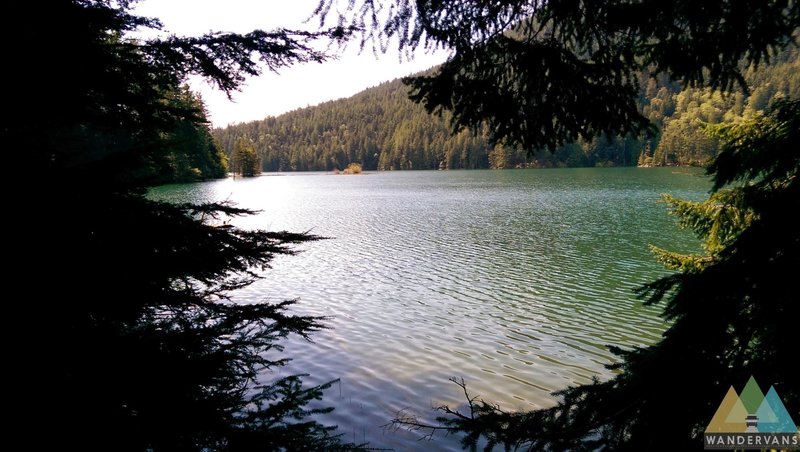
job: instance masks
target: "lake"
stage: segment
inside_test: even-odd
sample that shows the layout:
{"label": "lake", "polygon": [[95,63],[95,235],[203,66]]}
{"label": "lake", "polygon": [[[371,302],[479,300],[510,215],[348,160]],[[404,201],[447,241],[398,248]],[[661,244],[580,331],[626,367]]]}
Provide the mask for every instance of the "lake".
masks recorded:
{"label": "lake", "polygon": [[528,410],[553,405],[552,391],[612,375],[604,366],[615,359],[605,345],[633,346],[654,343],[666,327],[657,307],[642,307],[633,294],[635,287],[667,273],[648,251],[648,243],[679,251],[698,250],[698,243],[690,232],[678,230],[659,198],[661,192],[696,200],[706,197],[711,184],[701,170],[681,168],[596,168],[584,169],[386,172],[347,176],[316,173],[298,173],[162,187],[152,190],[153,197],[184,202],[232,200],[242,207],[260,210],[259,215],[235,221],[239,226],[272,230],[308,231],[331,239],[303,245],[300,255],[278,257],[264,279],[235,294],[240,302],[298,300],[297,313],[330,316],[329,329],[313,335],[313,344],[294,338],[286,341],[286,352],[294,361],[267,379],[290,373],[309,373],[308,384],[342,379],[326,392],[325,403],[337,409],[322,420],[338,425],[345,439],[398,450],[460,450],[457,438],[436,434],[432,441],[419,442],[420,433],[382,428],[401,410],[429,422],[438,415],[431,408],[445,403],[457,408],[465,403],[461,389],[447,379],[463,377],[471,394],[513,410]]}

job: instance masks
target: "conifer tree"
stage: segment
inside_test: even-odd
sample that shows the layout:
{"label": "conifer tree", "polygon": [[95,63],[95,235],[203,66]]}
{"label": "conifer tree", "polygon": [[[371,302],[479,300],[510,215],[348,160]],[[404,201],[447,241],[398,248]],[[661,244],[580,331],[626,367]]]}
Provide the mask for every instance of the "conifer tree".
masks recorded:
{"label": "conifer tree", "polygon": [[261,173],[261,162],[252,143],[246,138],[242,137],[237,140],[235,144],[232,158],[234,163],[234,170],[244,177],[252,177]]}
{"label": "conifer tree", "polygon": [[[323,326],[321,318],[291,315],[289,303],[240,305],[229,301],[230,291],[256,281],[275,255],[295,253],[293,245],[316,239],[311,235],[238,229],[230,218],[253,213],[227,204],[178,205],[150,200],[145,195],[148,186],[174,178],[173,157],[188,155],[179,149],[192,137],[210,153],[212,145],[203,135],[203,111],[182,85],[190,74],[201,75],[225,91],[234,90],[246,76],[296,63],[325,60],[326,55],[312,48],[312,41],[344,38],[348,31],[340,28],[320,32],[256,31],[246,34],[211,33],[197,37],[130,38],[132,30],[162,28],[157,20],[133,15],[129,0],[60,0],[44,3],[16,2],[7,6],[3,20],[25,25],[3,24],[3,42],[9,43],[7,86],[18,94],[3,101],[2,143],[10,149],[23,149],[14,168],[36,176],[36,189],[18,191],[14,241],[25,251],[13,256],[15,295],[9,299],[14,361],[8,361],[23,384],[20,393],[30,397],[12,415],[28,435],[15,443],[28,450],[314,450],[343,448],[332,428],[319,424],[308,417],[325,409],[309,407],[326,386],[304,387],[301,375],[272,378],[265,370],[280,368],[288,359],[280,354],[282,338],[291,333],[306,337]],[[206,170],[187,160],[176,167]]]}
{"label": "conifer tree", "polygon": [[[475,448],[481,436],[488,440],[487,450],[499,445],[507,449],[540,450],[688,450],[700,448],[702,433],[727,388],[751,378],[776,386],[789,412],[800,413],[800,381],[786,363],[796,361],[797,351],[793,333],[800,313],[794,282],[800,263],[800,230],[789,217],[800,208],[797,173],[800,166],[800,101],[792,97],[776,104],[769,114],[719,128],[720,152],[710,167],[715,193],[707,203],[690,204],[670,199],[675,212],[707,241],[705,256],[683,256],[656,249],[659,258],[680,272],[646,285],[638,292],[647,304],[663,303],[663,316],[672,323],[656,345],[627,350],[611,347],[621,360],[609,368],[619,372],[609,380],[559,391],[556,407],[521,413],[509,413],[470,397],[466,414],[443,406],[442,428],[463,432],[463,446]],[[432,74],[408,79],[413,98],[432,112],[451,112],[455,128],[488,129],[491,138],[531,149],[555,146],[580,139],[588,142],[599,134],[620,135],[650,131],[653,126],[636,106],[640,69],[690,86],[732,92],[736,86],[747,92],[743,71],[765,65],[778,51],[792,45],[800,27],[800,3],[788,1],[661,2],[656,0],[576,2],[521,0],[446,0],[437,2],[350,0],[340,20],[364,26],[364,43],[397,39],[401,48],[443,47],[452,51],[449,60]],[[334,10],[337,0],[322,0],[317,12],[324,18]]]}

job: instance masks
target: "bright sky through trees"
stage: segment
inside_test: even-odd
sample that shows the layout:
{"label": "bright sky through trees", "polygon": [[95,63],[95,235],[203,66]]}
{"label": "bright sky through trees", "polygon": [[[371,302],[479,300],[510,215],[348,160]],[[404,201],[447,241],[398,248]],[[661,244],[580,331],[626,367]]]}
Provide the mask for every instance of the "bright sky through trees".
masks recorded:
{"label": "bright sky through trees", "polygon": [[[444,61],[446,55],[442,52],[434,54],[417,53],[412,61],[401,59],[398,53],[392,50],[376,57],[369,48],[359,54],[357,42],[353,42],[343,53],[339,59],[321,64],[305,64],[286,69],[277,74],[267,72],[256,78],[251,78],[240,92],[234,93],[232,102],[222,93],[213,89],[200,80],[194,80],[191,85],[195,91],[200,91],[206,103],[214,126],[223,126],[232,123],[255,120],[330,100],[349,96],[379,83],[426,69]],[[278,28],[313,30],[319,25],[316,18],[304,23],[316,6],[319,0],[143,0],[135,6],[135,12],[144,16],[160,18],[168,32],[180,35],[198,35],[209,31],[246,32],[256,29],[268,30]]]}

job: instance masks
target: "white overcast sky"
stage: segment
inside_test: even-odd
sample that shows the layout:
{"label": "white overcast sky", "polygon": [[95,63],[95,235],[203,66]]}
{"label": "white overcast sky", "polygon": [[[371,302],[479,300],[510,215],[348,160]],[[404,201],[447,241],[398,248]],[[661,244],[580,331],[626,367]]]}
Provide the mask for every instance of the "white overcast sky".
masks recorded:
{"label": "white overcast sky", "polygon": [[[400,59],[396,50],[376,57],[369,49],[358,55],[358,46],[355,41],[338,59],[320,64],[314,63],[299,65],[284,69],[277,74],[266,71],[261,76],[249,79],[240,92],[234,93],[232,101],[203,82],[193,81],[192,87],[201,93],[207,105],[214,126],[224,126],[228,124],[256,120],[330,100],[349,96],[379,83],[426,69],[445,61],[445,53],[427,54],[421,51],[410,61]],[[168,32],[180,35],[199,35],[209,31],[246,32],[256,29],[270,30],[276,28],[302,29],[313,30],[319,22],[314,20],[304,23],[316,6],[319,0],[143,0],[135,5],[135,14],[160,18]]]}

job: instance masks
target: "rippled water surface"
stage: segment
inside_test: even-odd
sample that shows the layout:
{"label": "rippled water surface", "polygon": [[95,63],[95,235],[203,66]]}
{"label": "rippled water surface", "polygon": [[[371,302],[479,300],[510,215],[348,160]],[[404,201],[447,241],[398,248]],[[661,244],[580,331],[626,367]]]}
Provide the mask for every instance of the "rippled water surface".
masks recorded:
{"label": "rippled water surface", "polygon": [[261,210],[260,215],[237,221],[242,226],[274,230],[309,231],[332,239],[304,245],[301,255],[277,258],[264,279],[235,295],[241,302],[298,298],[297,312],[331,317],[327,324],[333,329],[314,334],[314,344],[294,339],[287,341],[286,352],[295,360],[280,373],[310,373],[309,384],[341,378],[326,394],[325,402],[337,408],[324,421],[338,424],[346,439],[399,450],[459,450],[458,438],[436,435],[432,441],[418,442],[419,433],[381,428],[401,410],[429,421],[437,415],[430,407],[445,403],[457,407],[465,402],[459,388],[447,379],[463,376],[471,393],[510,409],[528,410],[553,404],[551,391],[611,375],[603,366],[614,360],[605,344],[629,346],[653,343],[665,328],[657,307],[645,308],[636,302],[632,289],[665,273],[648,252],[647,244],[687,251],[698,246],[689,232],[677,230],[658,198],[664,192],[691,199],[703,199],[710,185],[700,171],[664,168],[654,169],[589,169],[423,172],[394,172],[347,176],[316,174],[265,175],[258,178],[161,187],[152,195],[177,201],[232,200],[244,207]]}

